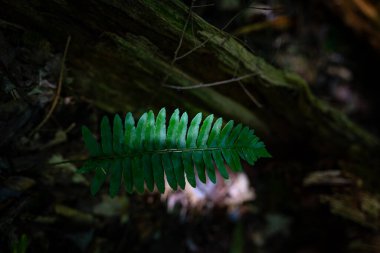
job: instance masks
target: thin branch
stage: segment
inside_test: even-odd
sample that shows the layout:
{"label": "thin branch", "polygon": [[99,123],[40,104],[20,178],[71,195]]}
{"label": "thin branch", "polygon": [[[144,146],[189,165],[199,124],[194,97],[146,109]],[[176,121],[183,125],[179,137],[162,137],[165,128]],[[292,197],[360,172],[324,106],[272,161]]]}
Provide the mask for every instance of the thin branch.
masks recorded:
{"label": "thin branch", "polygon": [[192,0],[191,3],[189,10],[188,16],[185,23],[184,27],[181,34],[180,40],[174,54],[174,56],[171,64],[173,65],[177,59],[178,54],[183,42],[184,37],[187,27],[192,15],[192,11],[194,3],[197,0]]}
{"label": "thin branch", "polygon": [[[184,86],[167,85],[165,84],[168,78],[168,76],[165,77],[163,83],[162,81],[162,86],[175,89],[182,90],[201,88],[210,87],[225,84],[236,82],[239,82],[240,85],[249,98],[259,107],[261,108],[262,106],[240,81],[253,76],[257,74],[249,74],[243,76],[226,80],[210,83],[203,84],[203,83],[195,85],[183,87]],[[171,63],[172,67],[175,62],[184,58],[203,46],[212,39],[215,35],[211,36],[197,46],[193,47],[192,49],[180,56],[178,56],[178,53],[183,41],[184,34],[188,24],[190,17],[191,19],[192,10],[195,6],[194,4],[196,0],[192,0],[189,12],[189,14],[184,27],[179,44],[175,52],[174,57]],[[221,30],[223,31],[231,25],[233,21],[243,14],[246,8],[253,8],[249,6],[243,9],[236,14],[223,26]],[[256,9],[265,9],[263,8],[257,7]],[[234,76],[237,70],[236,68]],[[238,68],[239,64],[237,67]]]}
{"label": "thin branch", "polygon": [[182,86],[168,85],[164,85],[162,86],[166,87],[179,90],[186,90],[190,89],[203,88],[215,86],[232,83],[255,76],[256,74],[252,73],[254,74],[249,74],[239,77],[233,78],[226,80],[209,83],[201,83],[196,85],[188,86]]}
{"label": "thin branch", "polygon": [[[208,38],[197,46],[188,51],[181,55],[177,57],[176,56],[176,61],[179,60],[180,60],[186,57],[195,51],[202,47],[214,37],[216,35],[214,35]],[[223,31],[230,26],[231,23],[236,19],[243,14],[246,9],[247,8],[245,8],[241,10],[236,14],[222,27],[221,31]]]}
{"label": "thin branch", "polygon": [[[190,20],[192,16],[192,12],[193,6],[196,1],[197,0],[192,0],[189,8],[189,12],[187,18],[185,22],[184,29],[183,27],[179,42],[175,51],[174,54],[173,58],[171,62],[171,67],[173,67],[178,58],[178,54],[183,42],[184,37],[189,21]],[[166,81],[168,80],[169,76],[167,73],[161,83],[161,86],[165,86]]]}
{"label": "thin branch", "polygon": [[252,9],[261,10],[276,11],[284,11],[284,8],[280,7],[275,8],[269,7],[260,7],[250,6],[246,8],[248,9]]}
{"label": "thin branch", "polygon": [[[262,104],[258,102],[258,101],[253,95],[249,90],[248,92],[248,90],[243,83],[239,80],[238,82],[241,87],[245,93],[250,99],[258,108],[262,108]],[[234,72],[234,76],[235,76],[240,66],[240,60],[239,60],[236,67]]]}
{"label": "thin branch", "polygon": [[215,6],[215,3],[210,3],[210,4],[196,5],[193,6],[193,8],[199,8],[208,7]]}
{"label": "thin branch", "polygon": [[177,57],[176,60],[180,60],[186,57],[192,53],[205,45],[212,37],[210,37],[208,38],[200,44],[188,51],[182,55]]}
{"label": "thin branch", "polygon": [[241,10],[237,13],[223,26],[221,30],[223,31],[230,26],[232,22],[243,14],[246,9],[247,8],[245,8]]}
{"label": "thin branch", "polygon": [[245,86],[243,83],[239,81],[239,84],[245,93],[250,99],[258,108],[262,108],[263,106],[252,94]]}
{"label": "thin branch", "polygon": [[[194,23],[194,17],[192,14],[191,19],[191,25],[192,35],[195,39],[196,36],[195,34]],[[194,39],[194,46],[196,46],[196,42]]]}
{"label": "thin branch", "polygon": [[59,100],[62,87],[64,73],[64,69],[65,61],[70,43],[71,39],[71,36],[68,36],[65,47],[63,56],[61,62],[61,67],[58,84],[57,90],[50,108],[46,116],[45,117],[39,124],[30,134],[29,136],[31,136],[37,132],[48,120],[51,116],[57,105]]}

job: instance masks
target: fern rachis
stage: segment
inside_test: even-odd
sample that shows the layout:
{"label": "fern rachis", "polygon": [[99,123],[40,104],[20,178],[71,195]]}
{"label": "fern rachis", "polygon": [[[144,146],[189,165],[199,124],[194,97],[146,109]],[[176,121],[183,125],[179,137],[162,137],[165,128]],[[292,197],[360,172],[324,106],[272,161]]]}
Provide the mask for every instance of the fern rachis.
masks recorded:
{"label": "fern rachis", "polygon": [[235,172],[243,170],[239,159],[247,161],[250,165],[254,164],[259,157],[271,157],[264,145],[254,134],[253,130],[239,124],[234,127],[234,121],[230,121],[222,127],[222,118],[217,119],[213,124],[214,115],[210,115],[202,121],[202,114],[198,113],[188,125],[189,120],[186,112],[180,116],[178,108],[170,117],[168,128],[166,130],[166,111],[163,107],[158,114],[156,120],[153,112],[144,113],[136,124],[131,113],[127,114],[123,124],[119,115],[115,115],[113,122],[112,129],[108,117],[103,117],[101,124],[101,136],[99,144],[86,126],[82,126],[82,135],[90,156],[81,169],[82,173],[95,170],[95,175],[91,184],[91,193],[95,195],[109,176],[110,178],[110,196],[116,196],[123,181],[127,192],[131,192],[135,189],[139,192],[143,192],[146,185],[150,191],[154,191],[154,183],[162,194],[165,190],[165,175],[170,187],[175,191],[178,187],[185,189],[185,177],[191,186],[196,187],[195,177],[198,176],[201,182],[206,182],[206,174],[212,182],[216,183],[215,166],[224,179],[229,178],[225,163]]}

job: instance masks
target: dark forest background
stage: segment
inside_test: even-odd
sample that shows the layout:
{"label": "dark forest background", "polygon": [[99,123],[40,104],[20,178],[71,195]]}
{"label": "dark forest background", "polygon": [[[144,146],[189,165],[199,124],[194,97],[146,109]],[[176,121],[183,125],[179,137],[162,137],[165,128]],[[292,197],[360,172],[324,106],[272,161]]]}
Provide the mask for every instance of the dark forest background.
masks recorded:
{"label": "dark forest background", "polygon": [[[317,1],[264,0],[260,1],[234,0],[166,0],[162,1],[148,0],[81,1],[0,0],[0,252],[250,252],[269,253],[380,252],[379,125],[378,73],[380,68],[380,4],[375,0]],[[265,143],[273,158],[260,160],[254,167],[244,164],[244,173],[234,174],[228,182],[219,178],[216,185],[199,183],[198,187],[175,192],[135,194],[120,193],[116,198],[109,198],[106,186],[94,198],[89,191],[91,176],[75,173],[82,163],[75,162],[54,166],[48,164],[69,160],[79,160],[87,157],[81,137],[81,125],[87,125],[94,133],[98,133],[101,116],[132,112],[137,116],[151,109],[156,113],[163,106],[171,113],[177,108],[193,117],[198,112],[219,116],[249,125]],[[221,84],[210,87],[198,87],[217,82]]]}

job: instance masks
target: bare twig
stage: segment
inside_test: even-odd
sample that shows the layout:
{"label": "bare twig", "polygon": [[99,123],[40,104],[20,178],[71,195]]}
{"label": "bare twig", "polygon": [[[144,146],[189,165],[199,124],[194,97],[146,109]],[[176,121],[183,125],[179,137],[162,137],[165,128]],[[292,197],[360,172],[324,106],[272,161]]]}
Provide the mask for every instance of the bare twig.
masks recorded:
{"label": "bare twig", "polygon": [[[262,108],[262,104],[258,102],[258,101],[248,89],[247,89],[243,83],[239,80],[238,82],[241,87],[245,93],[250,99],[258,108]],[[238,61],[237,65],[234,72],[234,75],[235,77],[240,66],[240,61]]]}
{"label": "bare twig", "polygon": [[[178,58],[178,54],[183,42],[184,37],[189,21],[190,20],[192,16],[192,12],[193,6],[196,1],[197,0],[192,0],[191,3],[189,10],[188,16],[185,22],[184,29],[183,27],[179,42],[175,51],[174,54],[173,58],[171,62],[171,67],[173,67]],[[161,86],[165,86],[166,81],[168,80],[169,76],[170,75],[166,74],[161,83]],[[193,26],[192,29],[193,33],[194,32],[193,30]]]}
{"label": "bare twig", "polygon": [[63,56],[61,62],[61,66],[59,78],[58,83],[58,85],[55,96],[54,95],[53,101],[49,110],[46,116],[45,117],[39,124],[30,134],[30,136],[34,135],[48,120],[51,116],[57,105],[59,100],[62,87],[64,72],[64,67],[65,61],[67,54],[69,46],[71,40],[71,36],[68,36],[65,47]]}
{"label": "bare twig", "polygon": [[[202,47],[214,37],[216,35],[212,35],[214,36],[211,36],[205,40],[197,46],[188,51],[181,55],[177,57],[176,56],[176,61],[179,60],[180,60],[186,57],[195,51]],[[247,8],[245,8],[241,10],[236,14],[222,27],[221,31],[223,31],[230,26],[231,23],[237,18],[243,14],[246,9]]]}
{"label": "bare twig", "polygon": [[209,87],[232,83],[255,76],[257,74],[251,73],[253,74],[249,74],[238,77],[236,77],[226,80],[209,83],[201,83],[196,85],[186,86],[182,86],[166,85],[162,85],[165,87],[181,90],[185,90],[192,89]]}
{"label": "bare twig", "polygon": [[239,84],[245,93],[250,99],[258,108],[262,108],[263,106],[253,95],[245,86],[242,82],[238,81]]}
{"label": "bare twig", "polygon": [[[235,70],[234,78],[226,80],[209,83],[201,83],[196,85],[188,86],[184,86],[186,87],[181,86],[169,85],[165,84],[168,78],[168,76],[165,77],[162,83],[162,86],[169,88],[180,90],[184,90],[202,88],[209,87],[237,82],[238,82],[241,87],[246,94],[254,104],[260,108],[262,107],[262,104],[258,102],[256,98],[251,94],[241,81],[241,80],[257,75],[255,74],[249,74],[239,77],[235,77],[238,68],[240,64],[240,62]],[[174,55],[171,65],[173,66],[175,62],[184,58],[203,46],[213,38],[212,36],[208,38],[201,43],[179,57],[178,55],[179,50],[183,42],[183,37],[189,21],[192,15],[192,9],[197,7],[211,6],[215,4],[203,5],[198,6],[194,4],[196,0],[193,0],[190,7],[188,17],[185,24],[182,32],[180,41]],[[245,9],[253,7],[249,6],[247,8],[243,9],[236,14],[225,24],[221,30],[223,31],[230,26],[233,21],[243,14]],[[255,9],[269,10],[269,8],[262,8],[258,7]],[[192,32],[194,36],[194,28],[192,22]]]}
{"label": "bare twig", "polygon": [[262,7],[250,6],[246,8],[248,9],[252,9],[261,10],[276,11],[283,11],[285,10],[281,7],[274,8],[270,7]]}
{"label": "bare twig", "polygon": [[208,7],[215,6],[215,3],[210,3],[210,4],[196,5],[193,6],[193,8],[199,8]]}
{"label": "bare twig", "polygon": [[178,54],[183,42],[184,37],[187,27],[192,15],[192,12],[193,6],[196,0],[192,0],[189,10],[188,16],[185,23],[184,27],[181,34],[180,40],[174,54],[174,56],[171,64],[173,65],[177,59]]}
{"label": "bare twig", "polygon": [[[196,35],[195,37],[194,21],[194,17],[192,14],[191,19],[191,27],[192,35],[195,39]],[[196,42],[194,39],[194,46],[196,46]]]}

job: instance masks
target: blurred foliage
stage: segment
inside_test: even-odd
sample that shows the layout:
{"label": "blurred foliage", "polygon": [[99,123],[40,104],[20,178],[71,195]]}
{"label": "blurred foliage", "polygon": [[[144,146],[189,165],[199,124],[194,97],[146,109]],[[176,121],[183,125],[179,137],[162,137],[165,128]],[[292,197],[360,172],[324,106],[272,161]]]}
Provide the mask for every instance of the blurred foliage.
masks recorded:
{"label": "blurred foliage", "polygon": [[16,241],[12,243],[12,253],[26,253],[29,244],[29,240],[26,234],[22,234]]}

